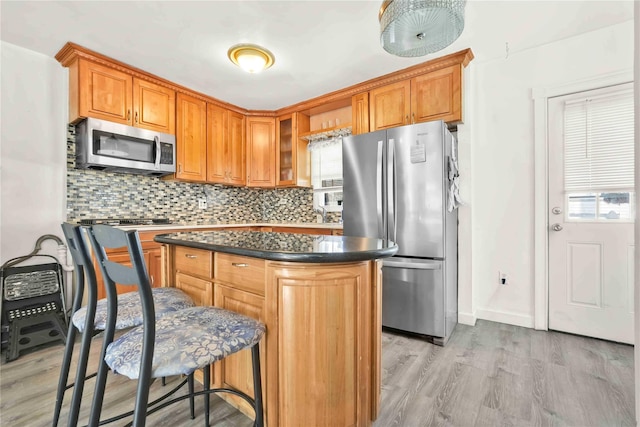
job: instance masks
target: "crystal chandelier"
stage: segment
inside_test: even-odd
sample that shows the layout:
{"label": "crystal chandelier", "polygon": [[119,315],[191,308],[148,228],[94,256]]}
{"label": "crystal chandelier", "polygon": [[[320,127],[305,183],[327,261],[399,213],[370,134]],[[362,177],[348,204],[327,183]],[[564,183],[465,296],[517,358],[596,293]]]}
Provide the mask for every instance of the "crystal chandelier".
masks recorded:
{"label": "crystal chandelier", "polygon": [[464,29],[464,11],[466,0],[385,0],[380,8],[379,17],[382,47],[389,53],[403,57],[413,57],[426,55],[440,50],[448,46],[458,38]]}

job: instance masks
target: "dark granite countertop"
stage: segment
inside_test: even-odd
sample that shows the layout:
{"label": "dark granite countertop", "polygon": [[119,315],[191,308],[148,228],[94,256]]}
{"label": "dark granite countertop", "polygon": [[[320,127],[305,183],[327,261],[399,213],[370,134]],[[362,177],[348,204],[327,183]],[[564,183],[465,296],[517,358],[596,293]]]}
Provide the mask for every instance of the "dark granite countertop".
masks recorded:
{"label": "dark granite countertop", "polygon": [[201,231],[199,232],[182,232],[157,235],[154,240],[161,243],[178,245],[207,250],[278,261],[322,263],[360,261],[389,257],[397,253],[397,245],[393,242],[386,240],[344,236],[312,235],[288,233],[245,231]]}

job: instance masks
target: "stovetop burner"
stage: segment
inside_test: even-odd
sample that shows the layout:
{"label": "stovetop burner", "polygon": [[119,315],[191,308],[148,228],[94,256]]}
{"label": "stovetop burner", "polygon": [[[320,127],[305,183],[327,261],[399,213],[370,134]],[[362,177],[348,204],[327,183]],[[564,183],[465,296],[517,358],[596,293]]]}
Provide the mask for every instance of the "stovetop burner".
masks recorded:
{"label": "stovetop burner", "polygon": [[109,218],[105,219],[81,219],[80,224],[85,226],[97,224],[114,225],[156,225],[171,224],[171,221],[167,218],[154,218],[150,219],[140,218]]}

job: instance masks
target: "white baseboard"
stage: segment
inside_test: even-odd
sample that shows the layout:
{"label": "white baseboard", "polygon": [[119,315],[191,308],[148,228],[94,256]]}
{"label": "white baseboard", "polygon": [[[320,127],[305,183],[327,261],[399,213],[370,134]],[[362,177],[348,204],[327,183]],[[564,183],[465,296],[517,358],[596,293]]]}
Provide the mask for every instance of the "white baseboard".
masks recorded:
{"label": "white baseboard", "polygon": [[530,328],[534,328],[534,317],[530,315],[525,315],[518,313],[505,311],[486,309],[478,309],[476,312],[476,317],[480,319],[503,323]]}
{"label": "white baseboard", "polygon": [[459,312],[458,315],[458,323],[473,326],[475,326],[476,322],[476,316],[473,314],[469,313],[465,313]]}

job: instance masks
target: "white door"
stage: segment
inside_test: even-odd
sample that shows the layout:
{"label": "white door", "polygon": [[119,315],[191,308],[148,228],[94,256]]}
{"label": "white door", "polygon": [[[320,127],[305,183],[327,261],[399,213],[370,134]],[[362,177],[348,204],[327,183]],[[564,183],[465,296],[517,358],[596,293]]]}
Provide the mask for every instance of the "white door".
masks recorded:
{"label": "white door", "polygon": [[626,343],[633,343],[634,331],[633,295],[635,194],[633,186],[634,175],[633,128],[633,91],[631,83],[614,87],[595,90],[550,99],[548,107],[549,139],[549,217],[549,329]]}

